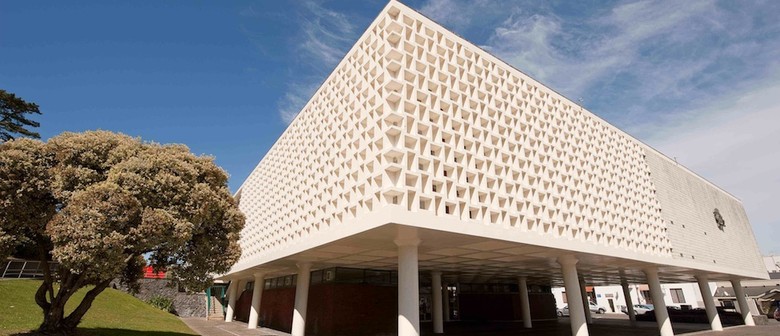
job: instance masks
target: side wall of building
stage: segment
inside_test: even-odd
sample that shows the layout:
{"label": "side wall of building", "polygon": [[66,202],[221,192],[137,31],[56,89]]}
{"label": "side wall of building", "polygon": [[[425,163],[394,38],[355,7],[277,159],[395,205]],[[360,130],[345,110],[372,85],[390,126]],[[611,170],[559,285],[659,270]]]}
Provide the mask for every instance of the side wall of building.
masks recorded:
{"label": "side wall of building", "polygon": [[[660,213],[668,229],[668,235],[672,248],[672,257],[676,259],[685,259],[706,265],[714,265],[752,272],[761,273],[766,272],[760,253],[744,208],[739,200],[692,173],[671,160],[652,150],[646,150],[646,157],[656,189],[656,196],[660,202]],[[719,228],[716,209],[723,221],[723,228]]]}

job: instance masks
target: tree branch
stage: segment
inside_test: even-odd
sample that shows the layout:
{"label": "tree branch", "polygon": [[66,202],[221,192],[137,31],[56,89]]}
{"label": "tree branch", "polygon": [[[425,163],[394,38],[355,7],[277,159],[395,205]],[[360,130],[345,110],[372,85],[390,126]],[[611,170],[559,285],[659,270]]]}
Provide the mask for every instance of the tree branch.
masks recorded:
{"label": "tree branch", "polygon": [[48,289],[49,285],[44,281],[38,288],[35,294],[35,300],[37,305],[43,310],[45,315],[49,311],[51,307],[51,303],[46,300],[46,293]]}
{"label": "tree branch", "polygon": [[47,284],[46,288],[49,295],[49,302],[52,302],[54,299],[53,279],[51,275],[51,272],[47,256],[46,258],[47,252],[39,238],[37,244],[39,255],[39,260],[42,264],[42,267],[44,275],[44,284]]}
{"label": "tree branch", "polygon": [[89,309],[97,296],[108,287],[112,279],[108,279],[99,283],[93,288],[87,292],[84,298],[77,307],[69,316],[64,319],[64,325],[70,328],[75,328],[80,322],[84,315]]}

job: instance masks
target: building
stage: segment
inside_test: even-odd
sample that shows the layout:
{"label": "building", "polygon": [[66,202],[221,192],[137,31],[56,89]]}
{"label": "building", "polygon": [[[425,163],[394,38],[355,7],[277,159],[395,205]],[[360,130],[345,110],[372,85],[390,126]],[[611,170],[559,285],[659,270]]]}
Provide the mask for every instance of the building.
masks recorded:
{"label": "building", "polygon": [[[704,300],[701,294],[697,283],[679,282],[681,283],[667,283],[661,284],[661,288],[665,304],[668,307],[683,309],[705,308]],[[623,291],[621,285],[608,285],[606,286],[587,286],[586,290],[589,300],[605,310],[606,313],[622,313],[626,308],[626,295]],[[649,290],[649,286],[645,283],[633,283],[628,286],[630,298],[630,302],[634,304],[653,304],[653,300]],[[552,288],[552,292],[556,300],[557,308],[562,308],[568,305],[565,288],[561,287]],[[708,286],[711,292],[715,293],[717,287],[715,282],[709,282]]]}
{"label": "building", "polygon": [[[766,272],[741,201],[518,70],[397,1],[390,1],[284,132],[235,194],[248,221],[241,235],[242,257],[221,279],[231,281],[227,319],[245,318],[252,329],[260,323],[298,335],[331,333],[420,335],[420,321],[430,319],[434,332],[441,333],[446,319],[522,319],[524,327],[532,328],[534,319],[556,318],[551,286],[566,287],[573,335],[588,335],[582,289],[593,285],[646,283],[654,302],[663,302],[659,283],[725,281],[766,278]],[[673,334],[665,309],[656,309],[662,336]],[[711,292],[704,285],[702,296],[712,317],[716,314]]]}
{"label": "building", "polygon": [[[770,280],[748,280],[741,283],[748,302],[748,307],[753,315],[764,315],[768,313],[769,305],[776,299],[780,299],[780,278],[777,265],[780,257],[776,256],[764,256],[763,260]],[[666,306],[681,309],[706,308],[697,283],[670,283],[661,285],[664,299]],[[587,286],[586,290],[589,300],[610,313],[620,313],[625,311],[626,301],[621,286]],[[714,297],[716,305],[725,310],[738,310],[731,282],[709,282],[709,287]],[[653,304],[647,284],[636,283],[629,286],[630,301],[636,304]],[[558,309],[566,306],[565,288],[555,286],[552,290]]]}
{"label": "building", "polygon": [[[753,280],[743,281],[741,285],[748,302],[747,304],[753,315],[771,315],[777,307],[775,302],[780,301],[780,256],[772,256],[764,256],[763,260],[769,276],[769,280]],[[716,302],[722,306],[731,309],[738,309],[736,302],[736,292],[733,287],[733,284],[726,282],[717,282],[714,294]]]}

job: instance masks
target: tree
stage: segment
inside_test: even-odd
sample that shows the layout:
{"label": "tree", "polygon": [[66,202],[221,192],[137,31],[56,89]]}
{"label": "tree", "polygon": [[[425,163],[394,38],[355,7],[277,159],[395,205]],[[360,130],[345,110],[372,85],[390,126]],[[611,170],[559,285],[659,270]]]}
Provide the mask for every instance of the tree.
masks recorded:
{"label": "tree", "polygon": [[[0,144],[0,258],[4,259],[13,248],[23,245],[34,247],[43,266],[44,279],[34,298],[43,311],[44,319],[39,329],[40,333],[71,335],[96,297],[116,278],[132,288],[140,277],[146,262],[158,270],[165,269],[174,276],[173,282],[194,290],[203,290],[212,283],[211,273],[226,273],[241,254],[237,240],[245,221],[227,187],[227,175],[209,157],[192,155],[186,146],[149,143],[125,135],[102,131],[64,133],[45,142],[33,139],[17,139]],[[76,291],[84,287],[90,288],[85,297],[71,314],[64,316],[64,305]],[[60,264],[56,271],[49,268],[46,261],[52,259]]]}
{"label": "tree", "polygon": [[0,90],[0,143],[13,139],[15,134],[36,138],[40,138],[39,133],[28,130],[27,127],[38,127],[41,125],[38,122],[30,120],[24,115],[29,114],[41,114],[38,105],[34,103],[29,103],[4,90]]}

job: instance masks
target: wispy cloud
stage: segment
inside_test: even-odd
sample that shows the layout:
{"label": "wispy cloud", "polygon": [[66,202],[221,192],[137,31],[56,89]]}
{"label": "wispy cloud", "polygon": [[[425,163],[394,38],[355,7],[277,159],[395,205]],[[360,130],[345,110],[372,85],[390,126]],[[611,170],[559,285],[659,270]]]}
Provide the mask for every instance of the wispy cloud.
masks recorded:
{"label": "wispy cloud", "polygon": [[281,99],[277,103],[279,116],[285,123],[289,124],[295,118],[302,108],[307,102],[317,88],[319,83],[313,78],[308,81],[293,81],[287,84],[287,91]]}
{"label": "wispy cloud", "polygon": [[345,14],[326,8],[318,1],[305,1],[298,8],[298,13],[295,19],[299,21],[300,31],[293,35],[296,64],[289,70],[293,74],[287,84],[287,93],[277,102],[280,118],[286,123],[291,122],[317,89],[329,71],[335,67],[355,40],[358,34],[356,25]]}
{"label": "wispy cloud", "polygon": [[337,62],[342,58],[346,51],[354,41],[356,27],[344,14],[324,7],[319,2],[308,1],[303,3],[299,17],[301,21],[301,33],[299,37],[300,43],[296,49],[300,52],[299,57],[308,61],[319,67],[324,66],[334,67]]}
{"label": "wispy cloud", "polygon": [[[650,99],[660,95],[675,94],[675,83],[680,83],[706,67],[713,57],[690,57],[680,50],[695,39],[700,26],[710,31],[719,27],[709,18],[717,15],[718,9],[710,2],[697,2],[637,2],[592,12],[592,17],[577,18],[561,17],[554,13],[528,13],[524,11],[517,11],[500,26],[486,44],[489,49],[504,59],[568,95],[585,96],[586,101],[594,102],[594,86],[602,87],[619,81],[632,85],[632,90],[642,99]],[[677,62],[667,62],[663,55],[679,53]]]}

